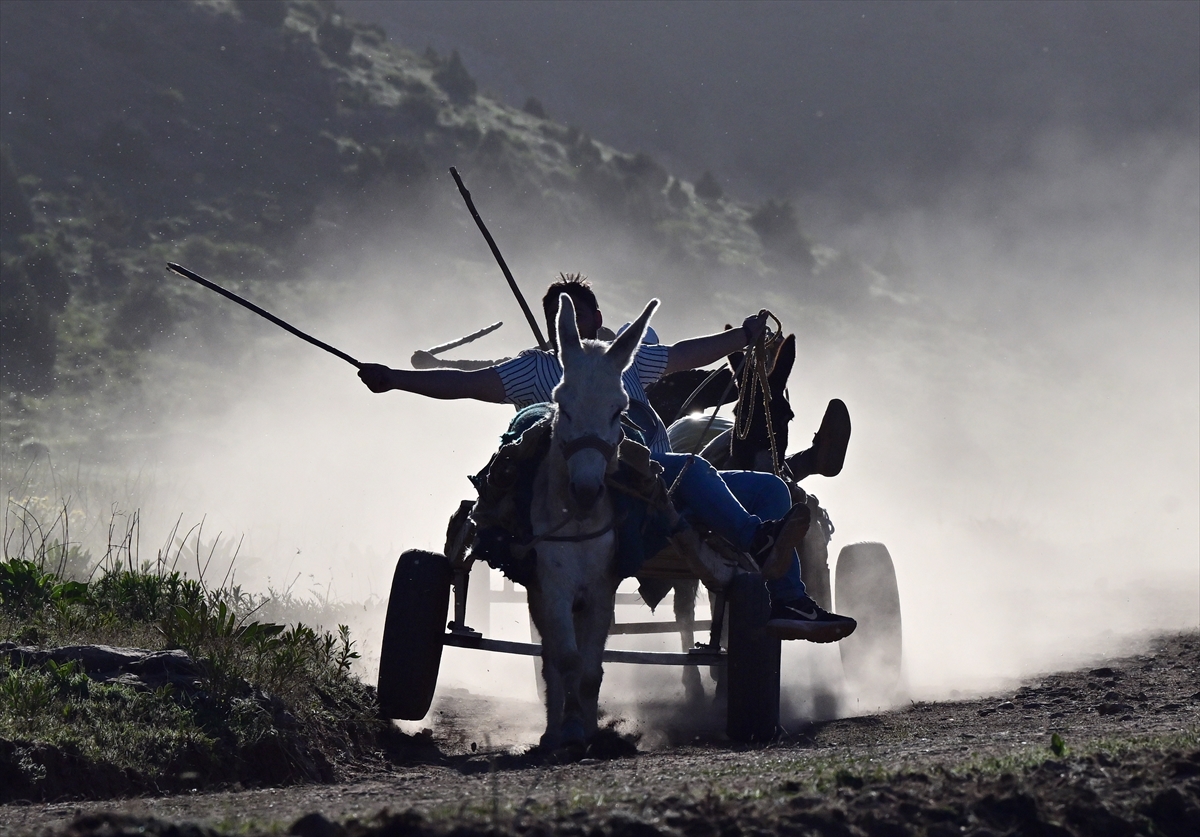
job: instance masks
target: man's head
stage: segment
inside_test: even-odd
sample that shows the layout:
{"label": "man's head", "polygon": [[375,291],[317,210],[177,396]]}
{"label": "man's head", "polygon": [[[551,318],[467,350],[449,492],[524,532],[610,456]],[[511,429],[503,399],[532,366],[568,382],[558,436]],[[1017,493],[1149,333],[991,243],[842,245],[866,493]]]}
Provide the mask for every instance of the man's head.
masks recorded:
{"label": "man's head", "polygon": [[581,338],[588,339],[596,339],[597,331],[602,324],[602,316],[595,295],[587,278],[578,273],[560,273],[558,279],[547,288],[542,300],[543,309],[548,332],[551,342],[556,344],[556,319],[559,307],[559,296],[564,293],[568,295],[574,304],[578,331]]}

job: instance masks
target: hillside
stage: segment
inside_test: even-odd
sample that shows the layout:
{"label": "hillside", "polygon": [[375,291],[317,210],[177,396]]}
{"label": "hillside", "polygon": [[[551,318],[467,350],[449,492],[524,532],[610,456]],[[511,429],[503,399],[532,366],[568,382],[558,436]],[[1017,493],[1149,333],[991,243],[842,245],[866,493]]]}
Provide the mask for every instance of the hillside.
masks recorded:
{"label": "hillside", "polygon": [[727,198],[709,173],[694,183],[679,179],[647,155],[608,148],[577,127],[558,124],[532,99],[519,109],[487,96],[458,57],[398,48],[379,27],[355,22],[320,0],[44,3],[15,0],[4,3],[0,96],[3,145],[2,235],[4,446],[11,451],[36,438],[46,396],[111,400],[136,382],[137,356],[199,313],[179,284],[162,282],[162,264],[170,258],[237,289],[253,282],[255,298],[269,300],[279,284],[306,276],[305,252],[329,217],[402,216],[415,233],[465,215],[445,171],[456,164],[475,193],[486,195],[485,217],[503,218],[505,242],[567,235],[596,226],[618,231],[663,263],[710,274],[819,285],[849,267],[805,239],[789,203],[774,200],[756,207]]}

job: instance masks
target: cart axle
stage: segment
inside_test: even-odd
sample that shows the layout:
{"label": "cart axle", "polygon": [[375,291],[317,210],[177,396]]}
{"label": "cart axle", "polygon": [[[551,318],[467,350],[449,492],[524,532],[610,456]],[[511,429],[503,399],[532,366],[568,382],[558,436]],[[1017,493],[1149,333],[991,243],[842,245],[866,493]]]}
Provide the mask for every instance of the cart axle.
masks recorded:
{"label": "cart axle", "polygon": [[[608,649],[603,652],[603,662],[649,665],[671,665],[675,666],[708,665],[722,666],[726,664],[726,654],[721,651],[713,652],[704,645],[688,653],[648,652]],[[537,644],[488,639],[473,633],[448,632],[443,637],[443,645],[457,647],[536,657],[541,655],[541,645]]]}

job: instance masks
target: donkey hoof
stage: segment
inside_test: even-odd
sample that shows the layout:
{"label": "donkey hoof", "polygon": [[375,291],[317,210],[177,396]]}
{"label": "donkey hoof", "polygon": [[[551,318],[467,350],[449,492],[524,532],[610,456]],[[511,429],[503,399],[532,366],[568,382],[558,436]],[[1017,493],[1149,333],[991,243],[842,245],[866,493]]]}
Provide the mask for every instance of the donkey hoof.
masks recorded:
{"label": "donkey hoof", "polygon": [[558,749],[562,746],[562,740],[561,735],[548,729],[543,734],[539,740],[539,747],[542,751],[547,753],[552,752]]}
{"label": "donkey hoof", "polygon": [[580,744],[584,743],[587,737],[586,731],[583,723],[580,719],[574,718],[569,718],[563,721],[561,729],[561,742],[563,745]]}

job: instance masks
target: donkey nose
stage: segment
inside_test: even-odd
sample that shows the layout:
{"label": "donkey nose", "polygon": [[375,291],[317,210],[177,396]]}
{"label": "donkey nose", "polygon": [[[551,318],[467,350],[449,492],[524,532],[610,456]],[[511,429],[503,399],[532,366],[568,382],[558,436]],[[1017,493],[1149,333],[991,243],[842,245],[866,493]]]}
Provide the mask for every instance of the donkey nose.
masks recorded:
{"label": "donkey nose", "polygon": [[604,484],[583,484],[572,482],[569,487],[577,508],[582,512],[590,512],[604,492]]}

